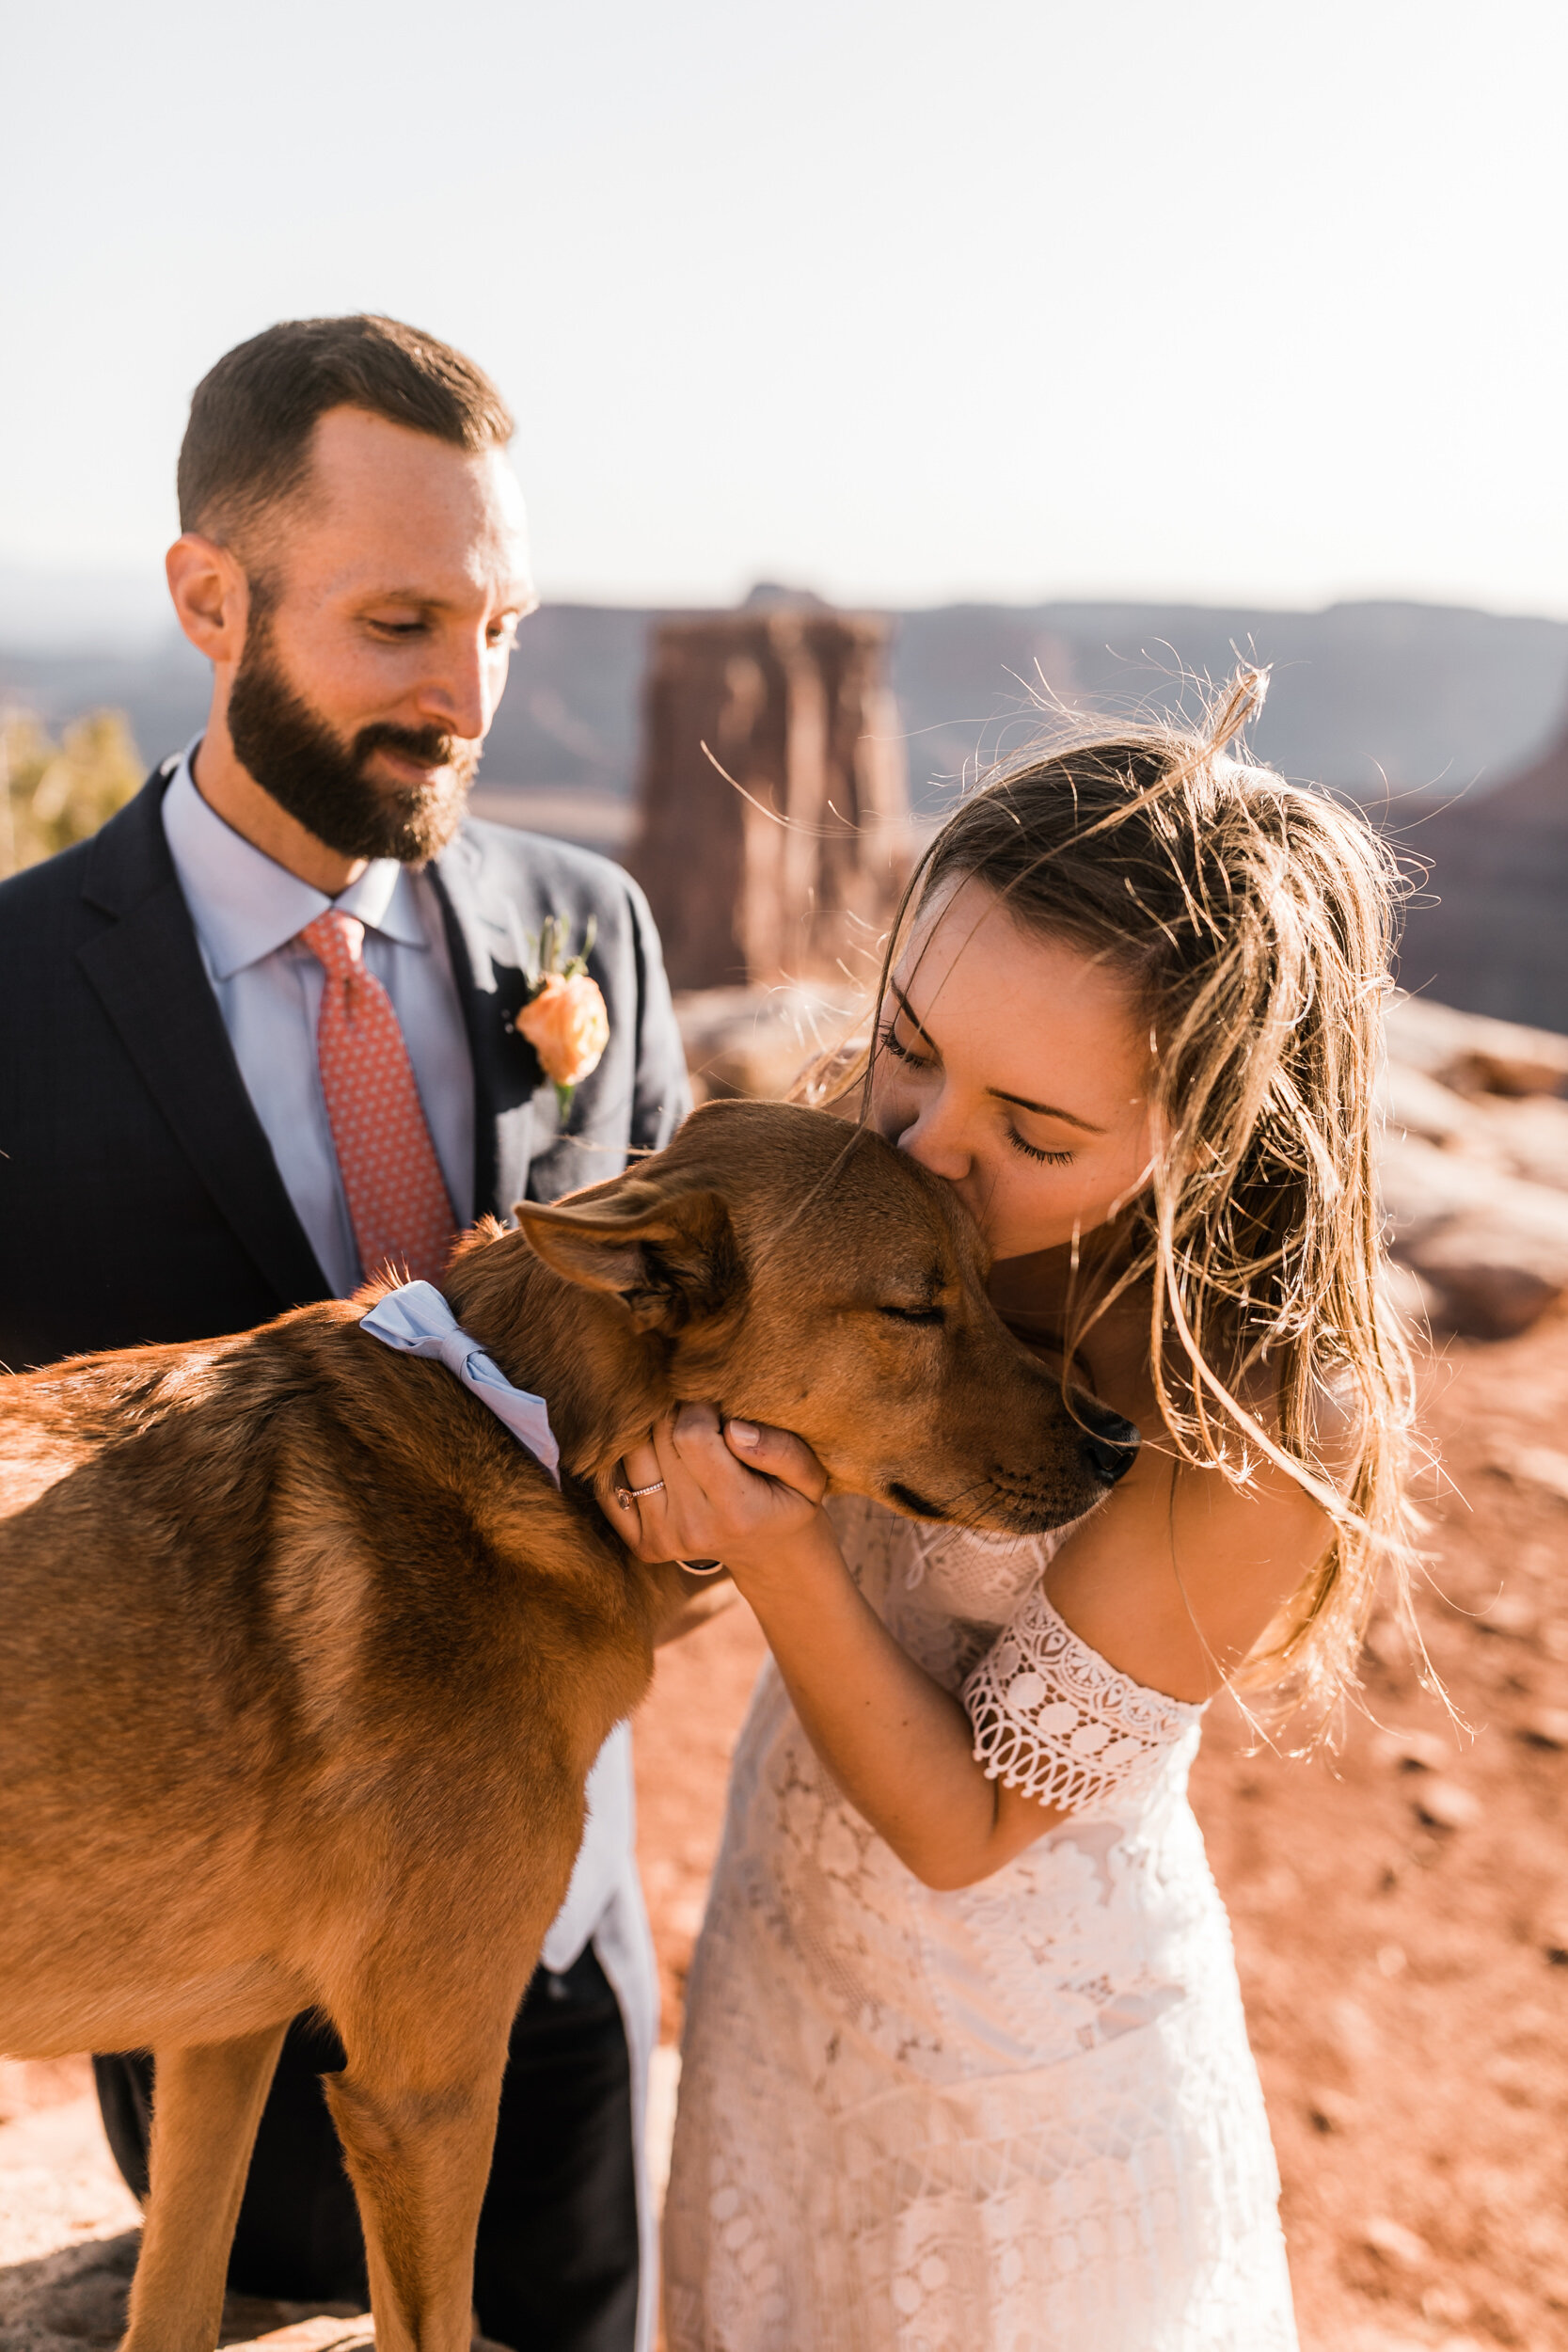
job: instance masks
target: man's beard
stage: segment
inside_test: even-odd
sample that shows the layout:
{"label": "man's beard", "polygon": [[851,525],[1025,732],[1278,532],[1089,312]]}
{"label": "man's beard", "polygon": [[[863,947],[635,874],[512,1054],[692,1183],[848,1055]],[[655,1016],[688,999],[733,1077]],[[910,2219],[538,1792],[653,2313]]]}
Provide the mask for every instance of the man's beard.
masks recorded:
{"label": "man's beard", "polygon": [[[228,726],[236,757],[268,794],[326,847],[343,857],[420,862],[437,854],[457,830],[480,755],[480,745],[432,728],[413,729],[380,722],[360,729],[346,747],[289,680],[280,663],[264,612],[254,615],[228,703]],[[421,785],[379,785],[366,771],[368,759],[380,747],[403,754],[442,772]]]}

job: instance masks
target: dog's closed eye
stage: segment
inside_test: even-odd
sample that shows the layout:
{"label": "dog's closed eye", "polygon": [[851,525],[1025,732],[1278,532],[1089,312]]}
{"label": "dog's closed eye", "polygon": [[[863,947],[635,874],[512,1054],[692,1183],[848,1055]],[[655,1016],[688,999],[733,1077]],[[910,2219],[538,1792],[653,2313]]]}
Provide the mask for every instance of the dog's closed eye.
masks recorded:
{"label": "dog's closed eye", "polygon": [[884,1317],[917,1326],[942,1326],[945,1320],[944,1310],[939,1305],[906,1306],[894,1304],[883,1304],[879,1311]]}

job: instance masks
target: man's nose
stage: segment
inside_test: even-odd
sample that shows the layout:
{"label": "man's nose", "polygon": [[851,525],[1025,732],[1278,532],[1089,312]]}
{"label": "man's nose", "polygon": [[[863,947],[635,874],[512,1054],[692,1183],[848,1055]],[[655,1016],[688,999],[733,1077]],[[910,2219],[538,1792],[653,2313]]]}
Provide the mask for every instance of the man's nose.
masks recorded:
{"label": "man's nose", "polygon": [[487,645],[464,644],[444,648],[445,659],[420,689],[420,718],[467,741],[481,740],[487,733],[505,676],[497,681],[495,655]]}

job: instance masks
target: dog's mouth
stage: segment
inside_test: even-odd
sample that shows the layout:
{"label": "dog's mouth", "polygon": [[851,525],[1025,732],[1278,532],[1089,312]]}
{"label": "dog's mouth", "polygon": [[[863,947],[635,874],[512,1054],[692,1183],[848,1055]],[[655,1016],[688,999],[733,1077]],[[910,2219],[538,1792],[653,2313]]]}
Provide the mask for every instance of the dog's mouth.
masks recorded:
{"label": "dog's mouth", "polygon": [[946,1502],[933,1501],[903,1481],[890,1481],[885,1489],[888,1501],[903,1514],[925,1522],[1018,1535],[1033,1535],[1051,1532],[1084,1515],[1101,1496],[1094,1491],[1065,1497],[1006,1470],[993,1470],[985,1480]]}
{"label": "dog's mouth", "polygon": [[922,1496],[914,1489],[902,1482],[890,1482],[886,1490],[889,1500],[901,1511],[913,1518],[942,1524],[949,1523],[952,1518],[950,1510]]}

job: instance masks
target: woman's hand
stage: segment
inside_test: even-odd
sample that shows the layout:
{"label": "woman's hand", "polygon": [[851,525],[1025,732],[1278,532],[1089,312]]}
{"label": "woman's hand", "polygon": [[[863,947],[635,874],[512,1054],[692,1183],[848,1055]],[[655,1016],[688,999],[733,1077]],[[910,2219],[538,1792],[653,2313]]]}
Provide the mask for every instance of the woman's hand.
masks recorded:
{"label": "woman's hand", "polygon": [[632,1552],[650,1565],[702,1557],[721,1559],[755,1613],[807,1734],[851,1802],[906,1864],[933,1887],[960,1887],[988,1875],[1043,1833],[1053,1818],[1045,1806],[989,1780],[974,1756],[974,1734],[964,1708],[901,1650],[856,1588],[820,1503],[828,1482],[821,1465],[800,1438],[783,1430],[733,1421],[723,1424],[712,1406],[687,1406],[657,1426],[624,1460],[626,1486],[654,1489],[610,1508],[612,1521]]}
{"label": "woman's hand", "polygon": [[820,1509],[828,1475],[803,1440],[781,1429],[733,1420],[723,1424],[711,1406],[687,1405],[654,1427],[646,1442],[629,1449],[623,1463],[627,1489],[648,1489],[624,1504],[616,1497],[609,1516],[630,1550],[646,1563],[697,1559],[721,1559],[743,1590],[831,1559],[839,1564],[837,1545]]}

